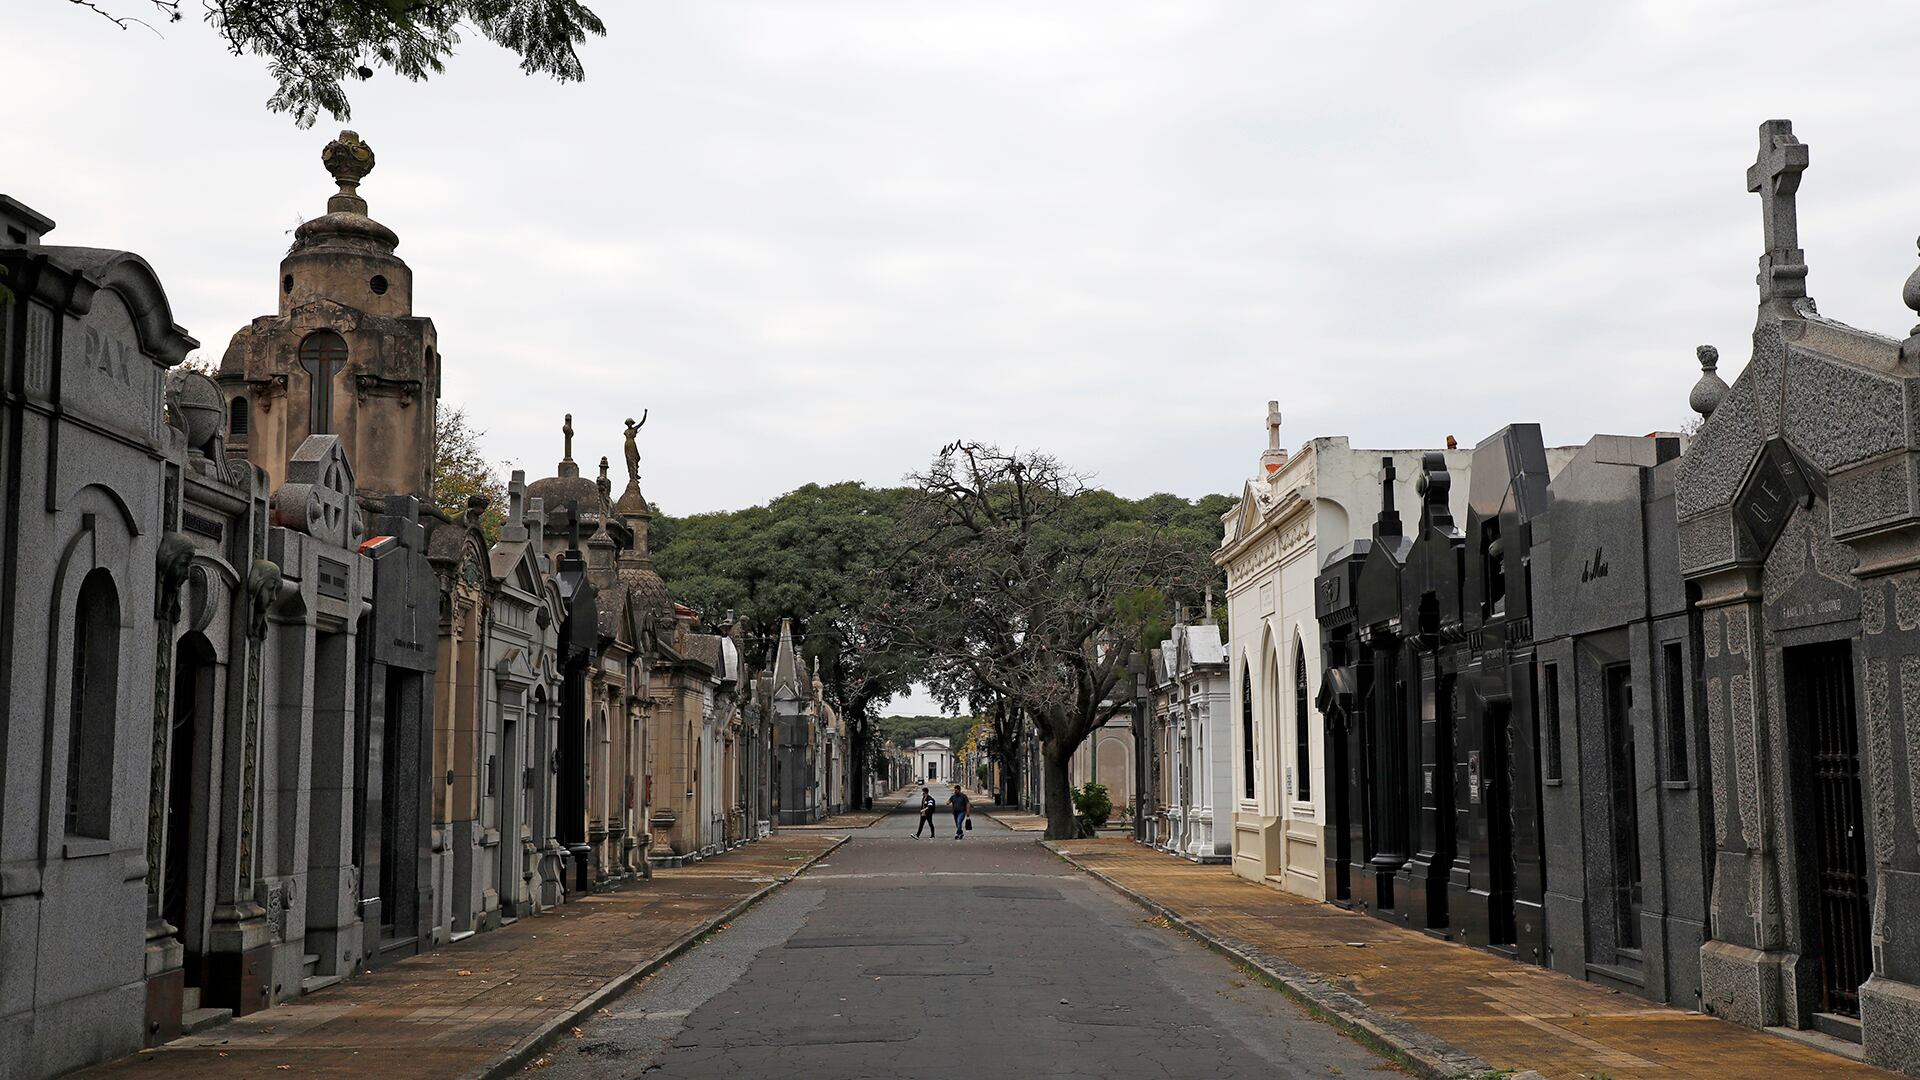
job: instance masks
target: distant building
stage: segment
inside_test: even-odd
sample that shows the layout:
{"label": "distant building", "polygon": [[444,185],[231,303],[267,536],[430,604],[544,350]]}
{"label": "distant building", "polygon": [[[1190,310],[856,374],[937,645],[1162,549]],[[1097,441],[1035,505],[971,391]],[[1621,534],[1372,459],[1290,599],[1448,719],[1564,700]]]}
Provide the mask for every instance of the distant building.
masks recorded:
{"label": "distant building", "polygon": [[915,778],[926,783],[952,781],[954,772],[954,757],[951,747],[951,740],[947,738],[928,736],[915,739],[911,753]]}

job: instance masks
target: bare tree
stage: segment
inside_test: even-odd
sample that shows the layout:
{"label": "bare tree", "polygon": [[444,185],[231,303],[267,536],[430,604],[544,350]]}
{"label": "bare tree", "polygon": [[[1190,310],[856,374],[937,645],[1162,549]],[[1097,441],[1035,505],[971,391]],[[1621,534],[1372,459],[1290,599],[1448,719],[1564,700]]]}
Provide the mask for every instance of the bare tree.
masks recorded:
{"label": "bare tree", "polygon": [[937,688],[956,696],[965,688],[990,697],[1032,722],[1041,741],[1048,838],[1071,838],[1078,830],[1069,791],[1069,766],[1075,750],[1099,727],[1131,704],[1131,660],[1140,635],[1139,614],[1155,607],[1139,601],[1211,572],[1205,552],[1179,533],[1107,512],[1113,501],[1091,499],[1084,480],[1047,455],[959,441],[942,448],[927,471],[909,478],[914,495],[904,510],[894,599],[883,611],[896,639],[926,656]]}

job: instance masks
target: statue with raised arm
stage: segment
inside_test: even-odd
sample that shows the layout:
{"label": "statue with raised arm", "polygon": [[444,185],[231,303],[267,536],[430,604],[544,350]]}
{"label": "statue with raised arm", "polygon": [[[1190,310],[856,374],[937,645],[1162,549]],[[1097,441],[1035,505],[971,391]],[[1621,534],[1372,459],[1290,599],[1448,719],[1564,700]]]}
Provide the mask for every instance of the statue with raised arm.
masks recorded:
{"label": "statue with raised arm", "polygon": [[638,486],[638,468],[640,457],[637,446],[637,434],[647,421],[649,410],[643,410],[643,415],[637,424],[631,417],[626,419],[624,454],[631,484]]}

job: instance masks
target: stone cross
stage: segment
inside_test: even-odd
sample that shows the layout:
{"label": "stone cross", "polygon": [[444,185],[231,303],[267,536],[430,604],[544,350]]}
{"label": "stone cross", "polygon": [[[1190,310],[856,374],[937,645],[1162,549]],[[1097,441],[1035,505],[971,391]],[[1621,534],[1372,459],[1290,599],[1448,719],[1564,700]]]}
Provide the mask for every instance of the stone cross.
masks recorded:
{"label": "stone cross", "polygon": [[1765,251],[1761,259],[1758,280],[1761,301],[1805,297],[1805,255],[1798,247],[1796,195],[1802,174],[1809,164],[1809,148],[1794,137],[1790,120],[1768,120],[1759,128],[1759,148],[1756,162],[1747,170],[1747,189],[1762,196]]}
{"label": "stone cross", "polygon": [[1401,519],[1395,506],[1394,485],[1397,478],[1396,467],[1392,456],[1382,456],[1382,508],[1376,522],[1376,532],[1382,537],[1396,537],[1402,535]]}
{"label": "stone cross", "polygon": [[304,347],[299,351],[298,362],[309,376],[310,413],[308,434],[331,434],[332,424],[334,379],[347,362],[345,350],[332,346],[330,342],[310,349]]}
{"label": "stone cross", "polygon": [[565,414],[563,426],[563,460],[572,460],[572,444],[574,432],[571,420],[571,414]]}
{"label": "stone cross", "polygon": [[1267,415],[1267,424],[1269,444],[1268,450],[1280,450],[1280,431],[1282,415],[1279,409],[1277,400],[1270,400]]}

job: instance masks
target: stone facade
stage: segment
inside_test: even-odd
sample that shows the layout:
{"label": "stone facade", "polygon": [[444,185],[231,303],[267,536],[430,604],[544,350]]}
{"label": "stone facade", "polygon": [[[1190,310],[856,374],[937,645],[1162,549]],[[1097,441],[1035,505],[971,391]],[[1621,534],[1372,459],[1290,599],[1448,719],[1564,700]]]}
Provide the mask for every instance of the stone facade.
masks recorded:
{"label": "stone facade", "polygon": [[1232,741],[1227,650],[1218,626],[1209,618],[1195,624],[1182,617],[1171,628],[1170,637],[1150,652],[1152,683],[1149,690],[1150,738],[1144,741],[1146,785],[1151,792],[1143,839],[1167,852],[1202,862],[1230,862],[1232,830],[1224,814],[1217,818],[1215,808],[1224,805],[1232,788]]}
{"label": "stone facade", "polygon": [[[1345,857],[1327,848],[1331,815],[1340,811],[1327,800],[1328,743],[1318,703],[1322,688],[1321,632],[1317,621],[1315,580],[1328,560],[1347,555],[1357,540],[1364,545],[1380,499],[1383,460],[1391,457],[1401,478],[1398,497],[1411,504],[1420,451],[1355,450],[1344,437],[1312,438],[1293,454],[1279,447],[1280,416],[1276,401],[1268,403],[1267,444],[1238,504],[1225,515],[1223,544],[1213,558],[1227,572],[1229,674],[1232,846],[1236,874],[1318,899],[1334,895],[1325,870]],[[1464,469],[1466,454],[1447,450],[1447,459]]]}
{"label": "stone facade", "polygon": [[1545,923],[1551,967],[1650,999],[1698,1009],[1698,958],[1707,918],[1704,868],[1711,826],[1691,621],[1678,565],[1673,495],[1681,438],[1596,436],[1549,485],[1550,507],[1533,532],[1533,575],[1543,584],[1535,596],[1540,777],[1547,880]]}
{"label": "stone facade", "polygon": [[[5,302],[0,302],[0,359],[8,384],[0,465],[9,477],[0,543],[0,639],[9,718],[0,742],[0,1075],[52,1076],[196,1030],[647,872],[658,712],[699,717],[685,841],[667,840],[692,858],[765,834],[771,819],[767,709],[754,705],[736,637],[694,632],[697,614],[673,605],[646,552],[651,511],[638,491],[637,423],[626,428],[627,492],[580,478],[569,447],[558,476],[529,487],[515,474],[501,534],[489,543],[480,499],[446,513],[430,502],[440,359],[432,323],[411,311],[411,274],[357,192],[373,152],[347,132],[322,155],[339,188],[324,215],[302,225],[281,270],[279,310],[236,333],[216,377],[173,369],[197,344],[174,324],[152,268],[128,252],[44,245],[51,220],[0,195]],[[825,798],[844,805],[845,731],[814,680],[806,712],[836,752]]]}
{"label": "stone facade", "polygon": [[[1806,264],[1795,227],[1795,198],[1809,155],[1786,121],[1768,121],[1746,183],[1762,200],[1764,239],[1752,359],[1729,390],[1704,377],[1694,402],[1709,413],[1674,480],[1680,570],[1695,593],[1700,672],[1707,736],[1703,767],[1713,794],[1708,941],[1700,949],[1700,981],[1706,1009],[1744,1024],[1813,1027],[1861,1038],[1869,1062],[1920,1075],[1920,948],[1897,930],[1920,913],[1920,708],[1920,424],[1920,336],[1900,340],[1854,329],[1820,315],[1805,290]],[[1903,290],[1907,305],[1920,311],[1920,272]]]}
{"label": "stone facade", "polygon": [[[1546,510],[1549,476],[1571,458],[1572,450],[1545,448],[1535,425],[1513,425],[1482,441],[1463,462],[1459,451],[1425,451],[1412,464],[1413,498],[1403,503],[1401,462],[1382,457],[1381,496],[1371,535],[1328,563],[1315,588],[1324,670],[1316,702],[1325,719],[1329,748],[1325,776],[1329,806],[1327,898],[1395,922],[1544,963],[1542,850],[1536,776],[1532,554],[1536,523]],[[1403,523],[1400,505],[1416,508],[1416,523]]]}
{"label": "stone facade", "polygon": [[[178,947],[158,945],[156,901],[146,886],[159,859],[151,847],[149,786],[155,697],[166,693],[153,668],[162,619],[175,613],[159,603],[161,567],[177,590],[196,569],[211,608],[218,564],[200,556],[201,543],[162,528],[179,510],[178,439],[163,417],[162,379],[198,343],[173,323],[165,292],[148,263],[130,252],[44,244],[53,221],[0,195],[0,262],[12,300],[0,305],[0,357],[7,393],[0,419],[0,470],[4,470],[4,531],[0,533],[0,683],[7,708],[0,739],[0,1017],[0,1075],[51,1075],[141,1048],[149,997],[164,1014],[178,999]],[[243,503],[250,523],[266,514],[262,500]]]}

